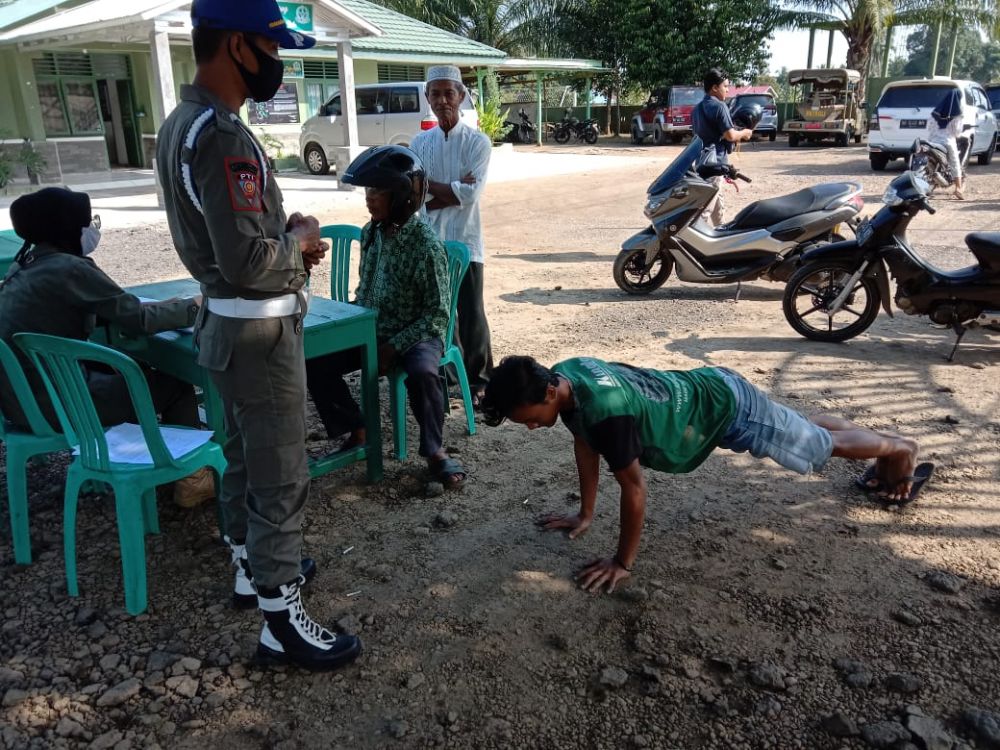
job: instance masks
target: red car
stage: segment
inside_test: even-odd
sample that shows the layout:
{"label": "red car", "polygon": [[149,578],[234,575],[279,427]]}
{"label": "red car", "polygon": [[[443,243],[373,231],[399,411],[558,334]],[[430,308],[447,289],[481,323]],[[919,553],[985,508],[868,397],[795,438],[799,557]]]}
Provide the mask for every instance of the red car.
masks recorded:
{"label": "red car", "polygon": [[669,140],[674,143],[679,143],[685,135],[692,134],[691,112],[704,96],[703,88],[696,86],[673,86],[654,91],[644,107],[633,116],[631,126],[632,143],[642,144],[651,135],[654,143],[662,146]]}

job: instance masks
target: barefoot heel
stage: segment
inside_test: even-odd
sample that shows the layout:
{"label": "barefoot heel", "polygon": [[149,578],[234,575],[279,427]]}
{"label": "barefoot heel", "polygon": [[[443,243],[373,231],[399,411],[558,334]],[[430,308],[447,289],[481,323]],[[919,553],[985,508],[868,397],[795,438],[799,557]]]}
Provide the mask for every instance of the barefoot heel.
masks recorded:
{"label": "barefoot heel", "polygon": [[[458,460],[448,457],[436,462],[432,468],[432,472],[436,479],[442,483],[446,489],[457,489],[463,486],[467,475],[467,471]],[[454,477],[462,477],[455,481]]]}
{"label": "barefoot heel", "polygon": [[[856,487],[865,492],[877,492],[883,490],[883,484],[881,480],[877,475],[877,468],[874,463],[867,468],[863,474],[857,477],[854,481]],[[875,484],[870,483],[875,479]]]}

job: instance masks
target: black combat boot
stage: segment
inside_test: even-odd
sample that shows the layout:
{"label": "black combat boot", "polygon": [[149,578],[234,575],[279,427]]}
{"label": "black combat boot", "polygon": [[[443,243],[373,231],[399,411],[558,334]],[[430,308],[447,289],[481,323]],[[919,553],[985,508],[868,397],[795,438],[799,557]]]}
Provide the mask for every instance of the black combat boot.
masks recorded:
{"label": "black combat boot", "polygon": [[[257,592],[253,582],[253,578],[246,551],[245,540],[240,542],[224,535],[224,540],[230,547],[232,562],[235,572],[234,589],[232,599],[234,607],[238,609],[249,609],[258,606]],[[301,562],[301,572],[299,578],[300,585],[305,587],[315,576],[317,571],[315,561],[311,558],[303,558]]]}
{"label": "black combat boot", "polygon": [[301,576],[291,582],[273,589],[257,586],[258,602],[265,619],[257,650],[258,661],[265,664],[291,664],[313,671],[330,671],[351,663],[359,656],[362,650],[362,642],[355,636],[337,635],[311,619],[305,611],[300,592]]}

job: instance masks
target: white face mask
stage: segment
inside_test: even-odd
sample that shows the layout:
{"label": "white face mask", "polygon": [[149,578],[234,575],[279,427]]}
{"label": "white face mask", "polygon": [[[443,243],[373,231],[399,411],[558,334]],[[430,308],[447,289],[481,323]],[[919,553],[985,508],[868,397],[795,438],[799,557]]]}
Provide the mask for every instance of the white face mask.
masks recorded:
{"label": "white face mask", "polygon": [[84,257],[88,256],[94,252],[99,244],[101,237],[99,219],[81,230],[81,250]]}

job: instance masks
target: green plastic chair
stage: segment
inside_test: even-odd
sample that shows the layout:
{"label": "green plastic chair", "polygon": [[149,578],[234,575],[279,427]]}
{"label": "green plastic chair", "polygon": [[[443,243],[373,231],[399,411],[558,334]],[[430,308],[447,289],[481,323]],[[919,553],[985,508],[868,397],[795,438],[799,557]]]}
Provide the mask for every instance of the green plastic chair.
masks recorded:
{"label": "green plastic chair", "polygon": [[[445,351],[439,363],[442,369],[449,365],[455,366],[466,414],[469,435],[475,434],[475,419],[470,388],[460,349],[454,343],[454,333],[460,287],[469,266],[470,254],[467,246],[463,243],[455,241],[446,241],[445,246],[448,256],[448,265],[451,296],[448,327],[445,337]],[[393,423],[394,453],[397,460],[405,460],[407,456],[406,437],[406,394],[405,387],[406,373],[401,369],[396,369],[389,375],[390,387],[390,409]],[[446,391],[445,405],[448,405],[447,386],[444,386]]]}
{"label": "green plastic chair", "polygon": [[[68,593],[71,597],[79,595],[76,568],[76,519],[78,495],[82,484],[90,479],[110,486],[114,490],[124,582],[126,609],[132,616],[142,613],[147,607],[147,593],[144,537],[146,533],[159,533],[155,487],[179,480],[206,466],[212,468],[220,480],[226,465],[220,444],[210,441],[176,458],[172,457],[161,435],[148,385],[138,364],[126,355],[93,343],[39,334],[16,334],[15,341],[29,356],[42,375],[69,444],[79,446],[79,453],[68,469],[64,500],[64,551]],[[153,460],[152,464],[115,463],[111,461],[105,433],[84,377],[82,362],[100,363],[113,369],[124,377],[148,449]]]}
{"label": "green plastic chair", "polygon": [[20,429],[9,422],[0,409],[0,440],[6,444],[6,472],[7,492],[15,562],[24,565],[32,563],[28,515],[27,480],[27,464],[31,457],[70,449],[66,439],[61,433],[53,429],[40,410],[20,363],[12,349],[0,339],[0,364],[17,398],[29,426],[28,430]]}
{"label": "green plastic chair", "polygon": [[353,241],[360,244],[362,233],[361,228],[353,225],[327,225],[320,228],[320,238],[330,240],[331,248],[330,252],[331,294],[332,300],[348,303],[351,250]]}

